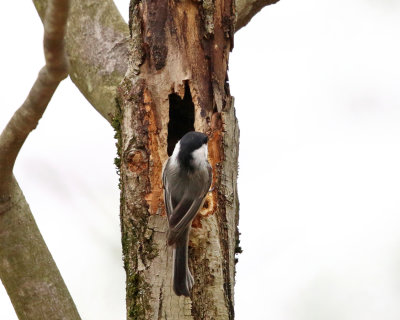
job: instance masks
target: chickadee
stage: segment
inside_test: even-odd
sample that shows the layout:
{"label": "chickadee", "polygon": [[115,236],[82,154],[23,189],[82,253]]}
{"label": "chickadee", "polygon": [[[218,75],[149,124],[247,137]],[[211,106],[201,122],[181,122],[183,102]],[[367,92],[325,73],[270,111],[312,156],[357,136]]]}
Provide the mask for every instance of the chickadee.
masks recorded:
{"label": "chickadee", "polygon": [[173,289],[178,296],[182,295],[189,296],[194,280],[188,268],[188,249],[189,233],[192,221],[201,207],[212,182],[212,169],[207,159],[208,154],[208,150],[207,146],[208,138],[205,134],[198,132],[188,132],[177,143],[171,156],[165,163],[163,173],[164,197],[169,225],[168,236],[168,245],[174,246]]}

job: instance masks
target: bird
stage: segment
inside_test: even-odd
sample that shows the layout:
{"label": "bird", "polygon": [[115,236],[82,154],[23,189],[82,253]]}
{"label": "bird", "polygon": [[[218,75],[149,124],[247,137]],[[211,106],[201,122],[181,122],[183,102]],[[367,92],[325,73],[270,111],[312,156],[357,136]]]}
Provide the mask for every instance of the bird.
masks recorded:
{"label": "bird", "polygon": [[194,284],[194,280],[188,267],[188,250],[189,234],[192,222],[198,212],[201,208],[203,204],[212,182],[212,168],[208,160],[208,138],[206,134],[200,132],[192,131],[185,134],[176,144],[173,153],[166,161],[164,165],[162,177],[164,190],[164,198],[168,221],[167,245],[173,246],[173,290],[177,296],[190,296],[190,292]]}

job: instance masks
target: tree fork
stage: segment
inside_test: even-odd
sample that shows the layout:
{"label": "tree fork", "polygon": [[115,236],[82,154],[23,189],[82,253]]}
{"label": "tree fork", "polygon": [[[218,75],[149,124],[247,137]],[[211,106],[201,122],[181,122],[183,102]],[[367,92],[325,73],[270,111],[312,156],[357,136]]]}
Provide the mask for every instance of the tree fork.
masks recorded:
{"label": "tree fork", "polygon": [[[118,90],[118,102],[121,107],[120,114],[114,121],[119,139],[121,194],[121,222],[124,263],[127,276],[127,314],[129,319],[234,319],[233,298],[234,294],[235,250],[238,216],[238,202],[236,184],[239,133],[227,77],[228,57],[233,45],[234,21],[234,4],[232,0],[175,1],[159,0],[132,0],[130,6],[130,26],[132,46],[127,74]],[[190,298],[176,297],[172,290],[172,250],[166,244],[167,221],[165,213],[161,178],[162,166],[178,140],[188,131],[194,130],[207,133],[209,137],[209,159],[213,169],[213,191],[208,195],[203,208],[193,223],[189,249],[189,265],[195,279],[194,287]]]}

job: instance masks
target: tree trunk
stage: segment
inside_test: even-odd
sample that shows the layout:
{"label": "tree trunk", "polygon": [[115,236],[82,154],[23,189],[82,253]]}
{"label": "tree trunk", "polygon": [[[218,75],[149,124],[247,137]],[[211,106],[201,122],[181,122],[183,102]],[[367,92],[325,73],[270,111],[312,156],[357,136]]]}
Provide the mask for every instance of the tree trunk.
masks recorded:
{"label": "tree trunk", "polygon": [[[234,18],[233,0],[176,1],[156,0],[132,0],[130,6],[130,25],[132,46],[127,74],[119,88],[119,98],[120,114],[114,119],[120,159],[115,162],[120,167],[121,183],[121,221],[124,264],[127,276],[127,319],[234,319],[233,305],[235,265],[235,249],[237,241],[238,204],[236,184],[239,133],[227,77],[228,55],[233,46]],[[177,141],[187,132],[192,130],[204,132],[209,136],[209,159],[213,169],[213,189],[207,197],[204,206],[193,223],[189,247],[189,263],[195,282],[190,298],[178,297],[172,292],[172,249],[166,245],[167,220],[164,207],[161,177],[163,164],[171,153]]]}

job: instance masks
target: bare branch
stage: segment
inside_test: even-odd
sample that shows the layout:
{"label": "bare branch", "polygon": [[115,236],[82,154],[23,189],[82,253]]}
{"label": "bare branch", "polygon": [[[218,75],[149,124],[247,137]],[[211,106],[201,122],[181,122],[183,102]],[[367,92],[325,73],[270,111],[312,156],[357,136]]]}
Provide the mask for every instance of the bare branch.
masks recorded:
{"label": "bare branch", "polygon": [[[70,64],[70,75],[71,79],[86,98],[99,113],[110,122],[115,112],[116,88],[122,80],[127,70],[129,46],[129,29],[112,0],[89,0],[83,1],[71,0],[71,14],[69,18],[66,39],[67,52]],[[42,20],[44,16],[44,11],[48,4],[49,0],[32,0]]]}
{"label": "bare branch", "polygon": [[64,38],[69,6],[69,0],[52,0],[47,7],[44,28],[44,51],[46,62],[24,103],[15,113],[0,136],[0,277],[12,302],[19,319],[80,319],[78,312],[53,259],[40,233],[27,203],[12,173],[16,158],[24,142],[32,130],[36,127],[59,83],[68,76],[68,66],[64,50]]}
{"label": "bare branch", "polygon": [[280,0],[236,0],[236,9],[237,21],[235,27],[236,31],[243,27],[264,7],[268,5],[274,4]]}
{"label": "bare branch", "polygon": [[17,315],[20,320],[57,319],[79,320],[80,316],[56,265],[43,239],[24,196],[14,177],[9,181],[9,209],[6,213],[0,214],[0,278],[6,289]]}
{"label": "bare branch", "polygon": [[0,191],[3,190],[12,174],[12,170],[17,156],[24,142],[31,131],[36,127],[60,81],[67,77],[67,63],[64,51],[64,41],[65,27],[68,14],[68,0],[54,0],[48,7],[45,26],[44,43],[44,51],[46,60],[46,64],[39,73],[38,77],[24,103],[15,113],[0,136],[0,172],[3,177],[0,182]]}

